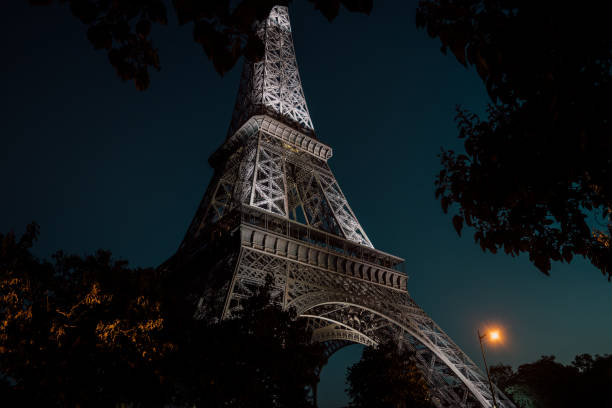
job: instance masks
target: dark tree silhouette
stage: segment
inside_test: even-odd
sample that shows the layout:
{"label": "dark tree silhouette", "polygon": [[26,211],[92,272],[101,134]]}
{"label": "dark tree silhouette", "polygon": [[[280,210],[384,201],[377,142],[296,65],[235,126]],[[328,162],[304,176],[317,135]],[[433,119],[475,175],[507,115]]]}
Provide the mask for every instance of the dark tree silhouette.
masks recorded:
{"label": "dark tree silhouette", "polygon": [[491,378],[492,382],[500,388],[504,389],[510,386],[514,373],[511,366],[500,364],[491,366],[489,371]]}
{"label": "dark tree silhouette", "polygon": [[522,0],[421,0],[417,12],[417,25],[426,29],[429,35],[440,39],[443,53],[450,50],[461,64],[474,67],[485,85],[491,99],[486,120],[459,107],[457,117],[460,138],[465,139],[465,155],[445,150],[441,156],[443,167],[436,180],[437,193],[444,211],[457,211],[452,221],[459,234],[464,224],[475,229],[474,239],[483,249],[494,253],[501,249],[514,256],[526,252],[537,268],[548,275],[552,261],[570,262],[575,255],[582,255],[611,279],[612,275],[612,249],[610,245],[610,217],[612,205],[612,97],[612,37],[603,3],[580,7],[572,3]]}
{"label": "dark tree silhouette", "polygon": [[[242,55],[255,60],[263,54],[263,43],[255,36],[254,23],[265,19],[274,5],[287,5],[291,0],[242,0],[235,2],[222,0],[28,0],[31,5],[48,5],[57,2],[68,4],[73,15],[87,26],[87,37],[95,49],[107,50],[110,64],[116,69],[118,76],[124,80],[133,80],[138,90],[147,89],[150,83],[149,68],[159,70],[161,66],[159,52],[154,46],[151,36],[152,25],[168,25],[168,6],[173,8],[180,25],[193,24],[193,37],[195,42],[200,44],[219,74],[223,74],[230,70]],[[369,13],[372,7],[372,0],[309,0],[327,19],[331,20],[338,16],[341,4],[350,11]]]}
{"label": "dark tree silhouette", "polygon": [[311,334],[306,328],[306,320],[296,318],[294,312],[283,312],[279,306],[270,303],[270,286],[267,286],[245,301],[241,316],[215,324],[203,326],[194,320],[188,336],[177,344],[181,349],[173,363],[171,372],[180,373],[181,388],[187,391],[180,399],[186,406],[211,407],[314,407],[315,403],[309,390],[319,382],[316,367],[324,358],[322,345],[309,343]]}
{"label": "dark tree silhouette", "polygon": [[2,400],[14,400],[25,406],[92,406],[99,405],[112,406],[115,402],[136,401],[155,407],[157,399],[162,400],[165,392],[161,378],[154,368],[174,347],[171,341],[166,340],[163,332],[164,316],[155,293],[155,271],[150,269],[129,270],[124,262],[113,262],[109,253],[102,251],[84,258],[58,253],[54,255],[54,262],[40,262],[29,251],[39,231],[35,225],[30,225],[24,235],[18,241],[14,234],[0,235],[0,367],[2,379],[10,385]]}
{"label": "dark tree silhouette", "polygon": [[348,393],[351,400],[349,406],[357,408],[424,408],[432,406],[429,399],[429,392],[420,371],[413,361],[413,353],[405,349],[400,349],[394,342],[387,342],[375,347],[371,347],[364,349],[361,360],[348,368],[347,373]]}
{"label": "dark tree silhouette", "polygon": [[29,251],[38,234],[37,225],[31,225],[19,240],[11,233],[0,236],[0,398],[6,406],[113,406],[118,403],[152,407],[174,404],[204,407],[309,407],[313,405],[308,389],[317,383],[316,369],[322,358],[322,347],[307,343],[310,335],[303,321],[270,302],[270,285],[265,287],[246,301],[244,312],[236,318],[215,324],[192,318],[194,310],[177,300],[183,297],[171,283],[176,278],[159,269],[129,269],[125,261],[113,261],[110,253],[102,251],[85,258],[56,253],[52,262],[40,261]]}
{"label": "dark tree silhouette", "polygon": [[609,396],[609,386],[612,382],[612,356],[592,356],[588,354],[577,355],[572,364],[567,366],[557,362],[554,356],[544,356],[537,361],[519,366],[516,372],[509,366],[502,365],[492,366],[491,371],[492,380],[521,408],[561,408],[586,407],[611,407]]}

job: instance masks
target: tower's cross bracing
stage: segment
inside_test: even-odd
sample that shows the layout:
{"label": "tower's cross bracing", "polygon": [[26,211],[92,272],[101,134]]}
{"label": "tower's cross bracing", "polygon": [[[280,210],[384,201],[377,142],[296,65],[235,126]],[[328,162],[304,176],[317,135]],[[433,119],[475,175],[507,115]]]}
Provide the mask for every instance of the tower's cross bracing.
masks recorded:
{"label": "tower's cross bracing", "polygon": [[[179,269],[183,265],[208,265],[202,271],[203,291],[197,304],[196,316],[209,319],[229,318],[243,307],[243,300],[265,283],[266,275],[274,278],[273,300],[287,308],[294,308],[313,330],[313,341],[325,342],[332,353],[344,344],[357,343],[372,346],[388,338],[399,340],[402,346],[414,351],[415,360],[428,382],[433,402],[439,407],[491,407],[493,399],[485,376],[469,358],[414,301],[407,290],[407,276],[402,272],[403,259],[375,249],[348,203],[328,164],[333,149],[316,139],[299,77],[287,8],[276,6],[256,30],[265,45],[265,54],[260,61],[245,61],[237,99],[227,139],[209,160],[215,172],[177,254],[166,263],[165,267]],[[497,406],[507,408],[515,406],[496,388]]]}
{"label": "tower's cross bracing", "polygon": [[241,79],[240,88],[229,130],[229,136],[241,127],[252,115],[266,113],[290,124],[309,134],[314,135],[314,130],[302,88],[294,50],[288,13],[282,7],[274,7],[271,11],[269,17],[259,27],[257,34],[264,43],[265,50],[263,60],[255,62],[246,62]]}

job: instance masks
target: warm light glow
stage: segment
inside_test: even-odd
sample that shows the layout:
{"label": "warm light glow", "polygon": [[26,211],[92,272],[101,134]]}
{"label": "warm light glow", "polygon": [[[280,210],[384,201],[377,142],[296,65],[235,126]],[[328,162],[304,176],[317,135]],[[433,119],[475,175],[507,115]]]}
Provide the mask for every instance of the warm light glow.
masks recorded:
{"label": "warm light glow", "polygon": [[489,333],[489,336],[492,341],[496,341],[500,339],[500,334],[498,330],[494,330]]}

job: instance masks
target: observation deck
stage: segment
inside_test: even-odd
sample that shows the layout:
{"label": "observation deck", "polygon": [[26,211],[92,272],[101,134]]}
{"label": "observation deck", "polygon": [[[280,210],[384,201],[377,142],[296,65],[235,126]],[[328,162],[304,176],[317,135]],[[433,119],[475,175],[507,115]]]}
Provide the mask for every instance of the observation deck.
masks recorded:
{"label": "observation deck", "polygon": [[403,259],[343,238],[248,205],[242,205],[228,213],[200,234],[201,238],[212,241],[228,232],[233,233],[240,231],[240,240],[242,246],[326,270],[399,290],[406,291],[407,276],[405,272],[405,264]]}

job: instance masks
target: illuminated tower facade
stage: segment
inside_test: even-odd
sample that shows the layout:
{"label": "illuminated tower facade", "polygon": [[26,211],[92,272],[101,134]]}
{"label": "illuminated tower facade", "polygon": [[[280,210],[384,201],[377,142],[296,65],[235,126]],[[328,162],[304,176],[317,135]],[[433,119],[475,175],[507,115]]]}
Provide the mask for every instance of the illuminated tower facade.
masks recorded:
{"label": "illuminated tower facade", "polygon": [[[416,362],[429,384],[434,403],[440,407],[493,407],[492,397],[486,377],[478,368],[413,300],[407,290],[407,277],[402,269],[404,260],[376,249],[349,205],[328,164],[333,149],[317,139],[304,96],[295,56],[287,7],[276,6],[259,26],[258,34],[266,46],[262,60],[245,62],[237,100],[226,140],[209,159],[214,175],[183,241],[172,262],[176,269],[202,258],[197,317],[210,319],[229,318],[242,307],[242,300],[264,283],[267,275],[274,276],[273,300],[288,308],[294,307],[300,317],[308,320],[313,330],[313,341],[325,343],[330,353],[345,345],[356,343],[372,346],[387,338],[392,338],[414,351]],[[498,389],[496,395],[498,407],[515,407]]]}

